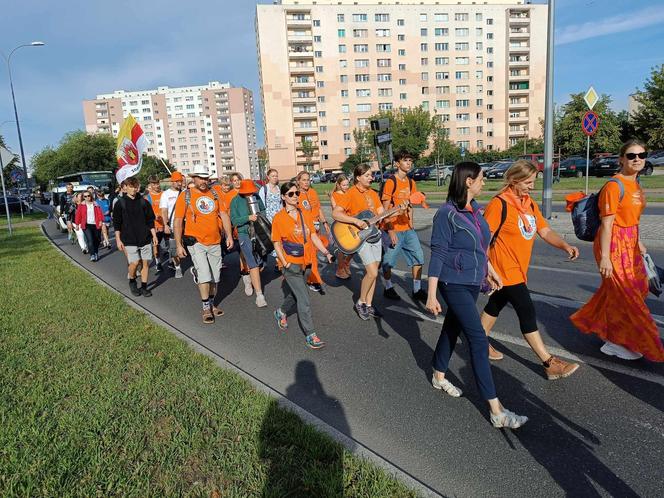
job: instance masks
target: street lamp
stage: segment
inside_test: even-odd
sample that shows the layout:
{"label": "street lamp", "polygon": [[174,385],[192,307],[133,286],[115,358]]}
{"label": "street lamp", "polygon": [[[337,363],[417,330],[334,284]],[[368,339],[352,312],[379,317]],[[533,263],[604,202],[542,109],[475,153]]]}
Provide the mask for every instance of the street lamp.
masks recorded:
{"label": "street lamp", "polygon": [[16,47],[10,51],[9,55],[5,57],[4,54],[0,53],[6,61],[9,78],[14,111],[20,150],[24,176],[25,186],[28,189],[28,178],[27,169],[21,133],[20,126],[15,97],[10,63],[12,55],[19,49],[25,47],[38,47],[46,45],[41,41],[34,41],[28,44],[23,44]]}

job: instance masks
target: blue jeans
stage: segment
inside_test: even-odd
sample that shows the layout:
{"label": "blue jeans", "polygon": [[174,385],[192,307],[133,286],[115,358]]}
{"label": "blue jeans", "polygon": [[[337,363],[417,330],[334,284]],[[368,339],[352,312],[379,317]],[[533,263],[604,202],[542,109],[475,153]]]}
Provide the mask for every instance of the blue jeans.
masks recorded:
{"label": "blue jeans", "polygon": [[388,248],[385,252],[382,267],[384,271],[395,267],[397,258],[400,252],[404,254],[403,255],[409,268],[416,266],[422,266],[424,261],[423,251],[417,234],[414,229],[396,232],[398,241],[394,248]]}
{"label": "blue jeans", "polygon": [[439,289],[448,307],[440,336],[433,356],[433,368],[437,371],[444,373],[448,370],[449,361],[460,333],[463,333],[469,345],[471,364],[479,391],[484,399],[489,400],[497,397],[488,356],[488,339],[482,326],[476,304],[480,286],[439,283]]}
{"label": "blue jeans", "polygon": [[239,233],[238,236],[241,253],[244,255],[248,268],[251,269],[259,267],[263,262],[259,256],[253,252],[253,249],[250,236],[244,233]]}

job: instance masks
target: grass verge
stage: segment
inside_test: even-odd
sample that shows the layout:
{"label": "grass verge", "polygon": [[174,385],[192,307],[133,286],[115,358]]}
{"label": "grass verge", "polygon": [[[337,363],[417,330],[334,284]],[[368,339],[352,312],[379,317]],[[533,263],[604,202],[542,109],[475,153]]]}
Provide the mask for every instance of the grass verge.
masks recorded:
{"label": "grass verge", "polygon": [[0,233],[0,328],[0,496],[180,496],[414,496],[413,492],[365,460],[359,459],[254,388],[236,374],[219,368],[212,360],[191,350],[187,345],[125,303],[121,297],[99,285],[84,272],[70,265],[44,238],[38,228],[19,228],[12,239]]}
{"label": "grass verge", "polygon": [[[47,216],[47,214],[43,212],[35,210],[33,213],[25,213],[22,219],[20,213],[11,213],[11,218],[12,226],[25,222],[45,219]],[[7,226],[7,218],[5,213],[0,214],[0,226]]]}

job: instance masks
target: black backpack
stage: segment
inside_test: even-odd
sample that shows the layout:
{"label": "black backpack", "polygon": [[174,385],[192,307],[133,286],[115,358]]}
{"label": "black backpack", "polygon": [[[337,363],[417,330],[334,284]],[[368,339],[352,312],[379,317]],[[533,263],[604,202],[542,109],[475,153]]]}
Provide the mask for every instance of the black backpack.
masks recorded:
{"label": "black backpack", "polygon": [[617,178],[610,178],[599,192],[588,195],[575,203],[572,209],[571,216],[575,234],[580,240],[593,242],[601,224],[599,204],[599,195],[602,189],[610,182],[614,182],[618,184],[620,191],[620,195],[619,200],[622,201],[624,194],[624,187],[621,181]]}

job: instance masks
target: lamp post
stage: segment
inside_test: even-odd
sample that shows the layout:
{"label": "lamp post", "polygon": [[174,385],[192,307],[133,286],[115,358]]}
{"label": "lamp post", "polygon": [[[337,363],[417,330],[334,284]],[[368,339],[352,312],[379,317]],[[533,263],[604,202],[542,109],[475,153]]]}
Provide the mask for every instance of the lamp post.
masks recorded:
{"label": "lamp post", "polygon": [[37,47],[44,46],[46,43],[39,41],[34,41],[28,44],[23,44],[16,47],[10,51],[8,56],[6,57],[2,54],[6,61],[9,76],[11,93],[16,124],[22,163],[23,167],[24,179],[26,190],[28,187],[28,178],[27,169],[21,132],[14,91],[11,68],[10,64],[12,55],[19,49],[25,47]]}
{"label": "lamp post", "polygon": [[548,0],[547,55],[546,89],[545,108],[544,152],[544,175],[542,205],[542,211],[544,218],[550,219],[552,212],[553,161],[553,131],[554,109],[553,95],[554,83],[553,79],[554,75],[554,33],[555,0]]}

